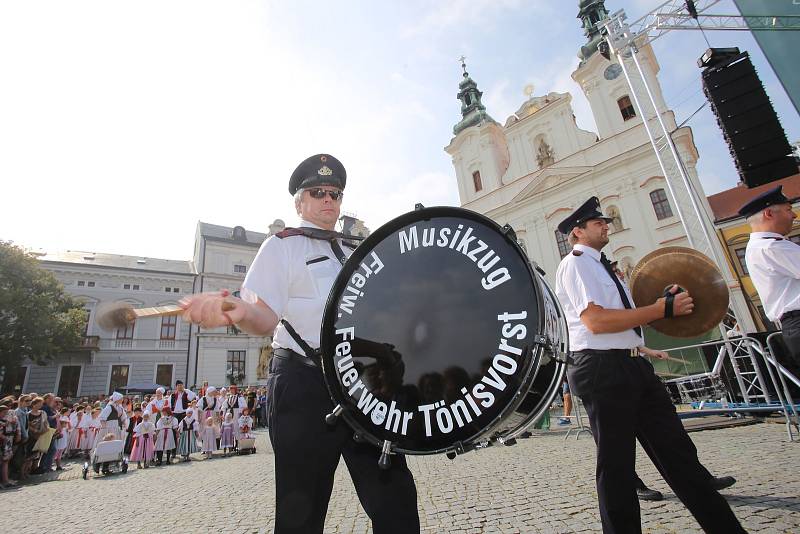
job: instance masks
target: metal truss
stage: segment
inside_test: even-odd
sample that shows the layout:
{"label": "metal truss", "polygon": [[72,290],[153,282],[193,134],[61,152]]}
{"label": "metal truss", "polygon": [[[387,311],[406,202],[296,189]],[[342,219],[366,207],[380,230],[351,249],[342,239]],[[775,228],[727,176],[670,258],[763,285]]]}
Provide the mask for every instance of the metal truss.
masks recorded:
{"label": "metal truss", "polygon": [[660,14],[656,16],[655,28],[665,32],[671,30],[724,30],[747,31],[755,30],[763,31],[767,30],[774,31],[800,30],[800,16],[789,15],[779,16],[750,16],[728,15],[699,15],[697,20],[685,13],[666,16]]}

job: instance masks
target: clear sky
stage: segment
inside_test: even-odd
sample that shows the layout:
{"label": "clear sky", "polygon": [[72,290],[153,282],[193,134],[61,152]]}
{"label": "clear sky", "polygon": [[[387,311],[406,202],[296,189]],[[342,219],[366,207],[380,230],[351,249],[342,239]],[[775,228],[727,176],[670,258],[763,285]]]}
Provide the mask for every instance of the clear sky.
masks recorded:
{"label": "clear sky", "polygon": [[[552,91],[571,92],[579,126],[595,131],[588,103],[570,76],[578,62],[576,53],[585,40],[577,18],[577,0],[296,1],[17,1],[0,2],[0,238],[47,251],[73,249],[189,260],[197,220],[266,232],[273,219],[296,220],[287,188],[288,177],[301,159],[319,152],[332,153],[345,163],[349,179],[343,209],[361,217],[372,230],[418,203],[459,205],[454,170],[444,149],[460,116],[456,94],[461,71],[456,58],[466,54],[469,71],[483,92],[487,110],[500,124],[521,105],[525,84],[534,83],[536,96]],[[673,32],[653,44],[662,68],[660,78],[668,103],[683,121],[704,102],[696,60],[707,47],[699,32]],[[700,153],[699,172],[708,194],[735,186],[738,178],[716,122],[707,107],[690,121]],[[800,139],[798,116],[750,34],[745,32],[710,32],[712,46],[738,46],[749,51],[791,142]],[[609,11],[624,8],[632,21],[657,6],[661,0],[606,0]],[[725,0],[713,12],[732,12],[733,3]]]}

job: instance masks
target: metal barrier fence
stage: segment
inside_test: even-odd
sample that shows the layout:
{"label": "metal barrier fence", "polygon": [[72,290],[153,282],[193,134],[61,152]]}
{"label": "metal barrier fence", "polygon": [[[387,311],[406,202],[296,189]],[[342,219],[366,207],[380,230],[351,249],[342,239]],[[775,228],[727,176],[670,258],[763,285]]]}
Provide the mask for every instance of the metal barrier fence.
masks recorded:
{"label": "metal barrier fence", "polygon": [[[731,337],[727,339],[675,348],[666,351],[672,356],[713,350],[717,355],[710,370],[703,357],[702,360],[706,371],[664,381],[676,403],[688,404],[699,401],[697,409],[681,415],[693,416],[779,411],[784,414],[788,438],[794,442],[793,427],[800,434],[798,411],[787,383],[787,379],[800,387],[800,380],[778,362],[774,355],[778,353],[775,349],[776,332],[767,338],[768,351],[757,339],[746,336]],[[726,376],[725,369],[726,362],[730,364],[733,377]],[[763,370],[766,370],[772,385],[771,389],[765,380]],[[685,363],[684,367],[688,370],[688,361],[682,358],[674,358]],[[719,401],[717,405],[707,401]]]}

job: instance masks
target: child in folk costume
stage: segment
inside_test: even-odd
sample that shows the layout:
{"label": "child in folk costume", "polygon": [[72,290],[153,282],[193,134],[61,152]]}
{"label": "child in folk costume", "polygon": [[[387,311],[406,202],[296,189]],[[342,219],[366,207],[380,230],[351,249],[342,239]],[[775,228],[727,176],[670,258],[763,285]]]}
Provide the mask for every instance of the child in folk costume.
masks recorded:
{"label": "child in folk costume", "polygon": [[127,416],[122,407],[123,395],[118,392],[114,392],[109,398],[105,406],[100,413],[99,418],[101,422],[101,433],[103,437],[108,433],[114,434],[117,440],[122,439],[122,429],[126,422]]}
{"label": "child in folk costume", "polygon": [[173,416],[169,406],[164,406],[162,410],[162,415],[156,425],[157,434],[155,444],[155,449],[157,457],[156,466],[162,465],[163,457],[163,453],[166,452],[166,464],[171,463],[171,458],[174,454],[176,445],[175,440],[175,433],[174,431],[177,427],[177,419]]}
{"label": "child in folk costume", "polygon": [[95,447],[96,443],[100,441],[102,437],[100,434],[101,424],[99,417],[101,410],[98,408],[92,408],[91,416],[88,423],[88,428],[87,455],[88,453],[88,449],[92,449]]}
{"label": "child in folk costume", "polygon": [[142,413],[142,421],[133,428],[134,440],[130,457],[130,461],[137,461],[137,467],[142,467],[141,462],[144,462],[144,468],[147,469],[154,456],[154,444],[153,437],[156,430],[155,426],[150,420],[150,412],[146,411]]}
{"label": "child in folk costume", "polygon": [[205,420],[205,424],[201,432],[200,436],[202,443],[202,451],[209,460],[213,455],[213,451],[216,450],[217,429],[213,417],[207,417]]}
{"label": "child in folk costume", "polygon": [[223,410],[225,414],[231,413],[234,425],[234,433],[237,440],[239,436],[239,425],[238,421],[243,409],[247,408],[247,402],[244,396],[240,394],[236,385],[231,385],[230,391],[223,404]]}
{"label": "child in folk costume", "polygon": [[248,407],[242,410],[242,414],[239,418],[238,422],[239,428],[239,438],[252,438],[253,436],[251,431],[253,426],[253,419],[250,415],[250,411]]}
{"label": "child in folk costume", "polygon": [[68,453],[71,455],[81,451],[82,447],[82,442],[85,441],[85,429],[80,428],[80,425],[84,416],[84,405],[79,404],[74,407],[74,411],[70,415],[70,420],[71,430],[68,445]]}
{"label": "child in folk costume", "polygon": [[220,443],[219,448],[223,449],[224,456],[228,457],[228,449],[232,450],[235,446],[236,434],[235,435],[236,426],[233,420],[233,414],[229,412],[225,414],[225,419],[222,424],[220,436]]}
{"label": "child in folk costume", "polygon": [[76,445],[76,450],[83,453],[84,457],[88,459],[89,457],[89,452],[94,442],[91,426],[92,418],[92,407],[87,404],[84,408],[83,414],[78,425],[80,432],[79,442]]}
{"label": "child in folk costume", "polygon": [[155,423],[157,423],[162,414],[162,410],[165,406],[169,406],[168,398],[164,396],[164,388],[160,387],[156,389],[156,394],[150,401],[148,407],[151,413],[151,420]]}
{"label": "child in folk costume", "polygon": [[218,440],[220,430],[221,420],[220,416],[222,405],[215,387],[210,385],[206,390],[206,394],[200,398],[198,406],[199,412],[198,421],[205,421],[209,418],[213,418],[213,425],[215,429],[216,437]]}
{"label": "child in folk costume", "polygon": [[197,444],[200,435],[198,423],[193,410],[187,410],[185,417],[178,425],[179,439],[178,441],[177,454],[181,455],[183,461],[189,461],[189,454],[201,451]]}
{"label": "child in folk costume", "polygon": [[131,455],[134,439],[134,429],[142,420],[142,410],[140,405],[134,405],[133,415],[128,420],[127,430],[124,448],[124,454]]}
{"label": "child in folk costume", "polygon": [[57,432],[55,438],[54,436],[56,452],[54,459],[57,471],[63,470],[61,463],[61,459],[68,447],[70,436],[71,427],[69,417],[69,408],[62,408],[60,416],[58,420],[59,424],[60,437]]}

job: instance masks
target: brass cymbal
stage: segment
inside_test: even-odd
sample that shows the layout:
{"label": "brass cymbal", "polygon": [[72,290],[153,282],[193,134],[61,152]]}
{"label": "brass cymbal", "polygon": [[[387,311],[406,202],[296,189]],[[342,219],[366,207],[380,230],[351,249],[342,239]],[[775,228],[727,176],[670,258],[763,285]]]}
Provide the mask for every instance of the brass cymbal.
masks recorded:
{"label": "brass cymbal", "polygon": [[666,287],[677,284],[689,292],[693,298],[694,310],[689,315],[654,321],[649,325],[659,332],[671,336],[683,338],[696,337],[719,325],[727,313],[729,301],[729,290],[721,272],[709,258],[696,250],[685,247],[670,246],[659,249],[643,257],[632,272],[630,286],[633,299],[637,307],[650,305],[663,295]]}

